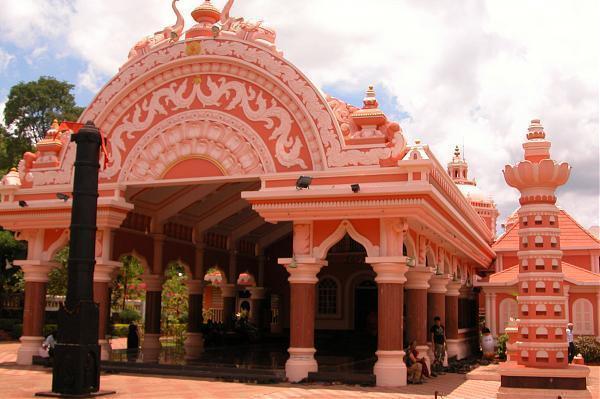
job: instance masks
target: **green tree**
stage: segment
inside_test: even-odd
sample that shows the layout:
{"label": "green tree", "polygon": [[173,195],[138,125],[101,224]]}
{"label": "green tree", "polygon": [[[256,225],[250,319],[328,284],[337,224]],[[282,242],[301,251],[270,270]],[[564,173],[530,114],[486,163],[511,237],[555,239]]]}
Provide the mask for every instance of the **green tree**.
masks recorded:
{"label": "green tree", "polygon": [[162,319],[169,324],[180,323],[188,318],[188,289],[185,283],[187,279],[184,266],[177,262],[173,262],[168,265],[166,273],[167,278],[163,284],[162,297]]}
{"label": "green tree", "polygon": [[28,139],[11,135],[7,131],[4,126],[0,125],[0,176],[5,175],[13,167],[17,167],[19,162],[22,158],[24,153],[32,150],[32,144]]}
{"label": "green tree", "polygon": [[126,299],[141,299],[142,293],[141,282],[142,284],[141,276],[143,273],[143,267],[140,262],[136,257],[130,255],[126,255],[119,258],[123,266],[119,269],[119,273],[113,283],[111,299],[111,307],[114,309],[118,309],[125,310]]}
{"label": "green tree", "polygon": [[69,246],[66,246],[57,252],[54,259],[54,261],[60,265],[49,272],[48,277],[47,291],[49,295],[66,295],[68,278],[68,268]]}
{"label": "green tree", "polygon": [[71,91],[75,86],[65,81],[60,81],[50,76],[42,76],[37,81],[21,82],[10,89],[4,113],[5,121],[10,132],[14,136],[34,143],[42,139],[50,124],[53,119],[76,121],[84,109],[76,105],[74,97]]}
{"label": "green tree", "polygon": [[0,229],[0,295],[7,293],[8,294],[22,292],[24,288],[23,274],[19,267],[14,267],[12,263],[16,259],[23,259],[26,255],[27,248],[24,242],[15,240],[12,232]]}

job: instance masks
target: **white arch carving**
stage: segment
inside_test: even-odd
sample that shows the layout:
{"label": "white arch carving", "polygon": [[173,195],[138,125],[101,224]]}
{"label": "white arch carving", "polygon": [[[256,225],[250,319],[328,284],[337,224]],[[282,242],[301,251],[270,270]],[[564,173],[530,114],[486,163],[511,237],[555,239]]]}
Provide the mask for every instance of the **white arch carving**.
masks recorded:
{"label": "white arch carving", "polygon": [[353,239],[361,244],[367,252],[367,256],[374,257],[379,256],[379,246],[372,244],[370,240],[358,232],[349,220],[343,220],[339,225],[335,231],[318,246],[313,248],[313,254],[315,258],[323,260],[327,257],[328,252],[331,248],[334,245],[338,242],[347,234]]}
{"label": "white arch carving", "polygon": [[198,156],[205,157],[217,163],[225,175],[257,174],[267,172],[271,173],[275,172],[274,162],[268,149],[258,134],[244,122],[223,112],[214,110],[192,110],[175,115],[162,121],[147,132],[136,144],[127,156],[119,177],[119,181],[134,180],[159,179],[168,169],[179,161]]}

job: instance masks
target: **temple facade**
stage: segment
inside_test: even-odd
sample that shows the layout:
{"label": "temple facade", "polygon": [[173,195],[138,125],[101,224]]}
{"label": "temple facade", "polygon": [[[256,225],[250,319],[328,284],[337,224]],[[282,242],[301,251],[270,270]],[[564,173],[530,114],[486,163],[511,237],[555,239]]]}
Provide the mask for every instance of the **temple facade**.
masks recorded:
{"label": "temple facade", "polygon": [[[189,315],[186,356],[191,359],[203,352],[202,313],[218,321],[227,320],[244,305],[254,323],[270,332],[289,334],[289,357],[284,368],[289,381],[300,381],[320,368],[315,353],[315,331],[376,331],[374,375],[379,386],[405,386],[404,346],[415,340],[421,353],[431,356],[428,330],[436,315],[444,321],[450,357],[464,358],[478,347],[479,307],[486,309],[486,323],[499,335],[509,317],[518,316],[531,330],[520,361],[536,363],[536,298],[520,300],[526,280],[532,296],[542,287],[557,297],[544,306],[549,313],[560,307],[550,335],[573,319],[580,334],[599,334],[598,319],[600,300],[598,265],[600,242],[574,222],[564,210],[529,207],[510,218],[505,233],[496,240],[497,208],[468,175],[468,165],[457,148],[451,161],[445,168],[426,143],[408,140],[399,124],[380,111],[374,87],[367,88],[363,104],[355,106],[324,94],[277,49],[275,31],[263,24],[229,16],[232,0],[221,11],[207,0],[191,13],[196,23],[186,30],[173,0],[177,22],[135,44],[126,62],[86,109],[78,122],[93,121],[107,139],[100,174],[94,295],[100,307],[100,342],[104,359],[111,353],[106,337],[110,303],[109,287],[123,255],[134,255],[143,265],[146,296],[143,348],[145,361],[157,361],[160,348],[161,293],[168,264],[174,260],[184,265],[188,275]],[[69,139],[78,129],[79,123],[54,123],[43,141],[1,180],[0,225],[28,243],[27,259],[16,262],[25,272],[24,329],[17,363],[29,365],[42,341],[46,285],[56,252],[68,244],[75,145]],[[563,250],[563,255],[524,254],[524,239],[535,251],[540,236],[544,239],[542,250]],[[520,268],[526,260],[532,272],[541,258],[548,273],[529,279]],[[556,363],[563,348],[558,346],[547,357]],[[522,222],[531,219],[529,229]]]}

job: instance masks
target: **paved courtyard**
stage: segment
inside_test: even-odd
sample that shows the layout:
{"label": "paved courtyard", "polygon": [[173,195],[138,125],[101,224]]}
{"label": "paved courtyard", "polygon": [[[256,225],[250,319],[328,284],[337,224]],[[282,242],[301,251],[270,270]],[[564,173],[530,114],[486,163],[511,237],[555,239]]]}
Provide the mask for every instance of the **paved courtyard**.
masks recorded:
{"label": "paved courtyard", "polygon": [[[339,385],[326,385],[308,384],[296,385],[288,384],[262,385],[224,382],[193,378],[181,378],[127,375],[102,375],[101,385],[103,389],[110,389],[119,392],[113,398],[194,398],[211,399],[215,398],[232,399],[276,399],[299,398],[358,398],[365,399],[388,398],[418,399],[423,398],[433,398],[436,390],[446,398],[485,399],[494,398],[499,385],[497,381],[467,380],[464,375],[447,374],[418,386],[408,386],[401,389],[367,388]],[[20,367],[15,364],[18,343],[0,343],[0,398],[30,398],[37,392],[50,389],[51,383],[51,374],[48,369],[35,366],[29,367]],[[590,381],[597,394],[600,388],[600,367],[594,367]]]}

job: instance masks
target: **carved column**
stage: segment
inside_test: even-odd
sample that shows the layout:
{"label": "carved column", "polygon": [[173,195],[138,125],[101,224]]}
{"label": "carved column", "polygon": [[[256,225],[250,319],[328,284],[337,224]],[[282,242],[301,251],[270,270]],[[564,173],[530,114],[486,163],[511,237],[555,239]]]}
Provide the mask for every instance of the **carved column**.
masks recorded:
{"label": "carved column", "polygon": [[98,340],[100,347],[101,360],[109,360],[112,349],[110,343],[107,338],[108,327],[110,315],[110,285],[112,281],[114,271],[121,265],[119,262],[105,261],[98,259],[94,269],[94,302],[98,304],[99,309]]}
{"label": "carved column", "polygon": [[25,299],[23,315],[23,332],[20,338],[21,343],[17,355],[17,364],[22,365],[32,365],[32,357],[38,355],[38,351],[44,339],[43,335],[43,331],[46,301],[46,289],[48,278],[48,273],[58,264],[47,262],[28,260],[14,261],[14,263],[20,266],[24,273],[25,285]]}
{"label": "carved column", "polygon": [[142,347],[143,358],[144,362],[154,362],[158,361],[161,347],[160,343],[161,329],[161,303],[162,287],[164,280],[163,275],[146,275],[142,277],[146,285],[146,300],[145,323],[145,329]]}
{"label": "carved column", "polygon": [[373,370],[376,377],[376,386],[403,386],[407,384],[406,366],[404,362],[403,339],[403,309],[405,273],[407,269],[405,256],[388,256],[386,257],[367,257],[366,262],[372,266],[376,274],[375,280],[378,285],[378,336],[377,361]]}
{"label": "carved column", "polygon": [[323,265],[327,265],[326,261],[307,257],[303,257],[295,260],[289,258],[279,259],[279,263],[285,266],[290,275],[288,279],[290,286],[290,346],[288,350],[290,356],[285,366],[286,376],[290,382],[298,382],[308,377],[309,372],[315,372],[319,369],[314,356],[316,351],[314,347],[315,301],[316,284],[318,280],[317,275]]}
{"label": "carved column", "polygon": [[460,294],[461,281],[453,281],[448,282],[445,300],[445,324],[447,343],[448,357],[458,356],[460,351],[458,336],[458,298]]}
{"label": "carved column", "polygon": [[199,357],[202,353],[204,348],[203,345],[204,344],[202,332],[203,314],[202,316],[203,292],[204,284],[203,280],[187,280],[186,283],[188,290],[189,299],[188,310],[188,319],[187,332],[185,344],[185,359],[194,359]]}
{"label": "carved column", "polygon": [[417,341],[417,350],[420,355],[424,357],[429,367],[431,363],[431,357],[428,352],[427,339],[428,335],[427,326],[428,322],[426,309],[428,308],[427,299],[427,291],[429,287],[429,281],[432,275],[432,270],[428,267],[415,267],[409,268],[406,274],[405,295],[407,314],[407,345],[413,341]]}
{"label": "carved column", "polygon": [[231,326],[233,318],[236,312],[236,284],[221,284],[220,286],[223,303],[223,321],[226,326]]}
{"label": "carved column", "polygon": [[261,330],[263,324],[262,322],[263,304],[265,296],[265,291],[263,287],[251,287],[247,289],[251,294],[250,300],[251,304],[250,321]]}

